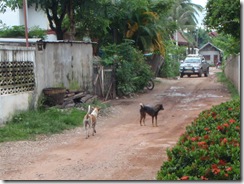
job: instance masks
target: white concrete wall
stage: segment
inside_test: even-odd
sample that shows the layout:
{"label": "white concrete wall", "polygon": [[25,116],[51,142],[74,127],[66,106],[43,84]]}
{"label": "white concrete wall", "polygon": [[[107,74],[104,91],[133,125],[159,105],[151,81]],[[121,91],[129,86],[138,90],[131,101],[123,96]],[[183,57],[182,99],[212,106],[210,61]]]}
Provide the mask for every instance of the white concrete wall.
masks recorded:
{"label": "white concrete wall", "polygon": [[[48,20],[45,13],[41,10],[37,10],[37,12],[34,7],[30,7],[29,9],[28,7],[27,15],[28,27],[30,28],[36,26],[38,26],[43,29],[50,29]],[[14,11],[9,8],[7,8],[6,12],[0,14],[0,21],[1,19],[3,23],[10,27],[15,26],[24,25],[24,13],[23,9],[18,9],[14,10]]]}
{"label": "white concrete wall", "polygon": [[33,92],[26,92],[22,93],[7,95],[0,95],[0,124],[2,124],[8,120],[16,113],[21,111],[25,111],[29,109],[30,105],[30,99],[32,98],[33,94]]}
{"label": "white concrete wall", "polygon": [[10,27],[16,25],[20,25],[20,19],[19,17],[20,13],[19,9],[17,9],[14,11],[13,11],[9,8],[7,8],[5,13],[0,13],[0,19],[2,22],[3,23]]}
{"label": "white concrete wall", "polygon": [[42,51],[36,51],[36,70],[35,72],[37,76],[37,91],[38,97],[44,88],[51,87],[60,87],[62,86],[68,88],[73,84],[78,85],[81,90],[89,91],[92,92],[93,88],[92,80],[93,74],[93,64],[92,57],[93,55],[92,44],[79,43],[71,42],[47,42],[42,46],[45,47]]}
{"label": "white concrete wall", "polygon": [[69,88],[72,84],[76,84],[79,89],[87,91],[93,92],[93,62],[92,58],[93,54],[92,43],[70,42],[43,42],[43,50],[38,50],[38,45],[29,48],[17,46],[6,46],[0,45],[0,62],[7,61],[9,62],[14,61],[33,61],[34,63],[35,87],[33,91],[22,92],[13,94],[0,94],[0,124],[2,124],[12,117],[12,115],[19,111],[23,111],[37,106],[37,103],[43,89],[49,87],[64,87]]}
{"label": "white concrete wall", "polygon": [[240,81],[241,83],[240,76],[241,67],[240,62],[240,54],[236,56],[232,56],[227,59],[225,69],[224,71],[226,76],[230,79],[238,91],[240,95]]}

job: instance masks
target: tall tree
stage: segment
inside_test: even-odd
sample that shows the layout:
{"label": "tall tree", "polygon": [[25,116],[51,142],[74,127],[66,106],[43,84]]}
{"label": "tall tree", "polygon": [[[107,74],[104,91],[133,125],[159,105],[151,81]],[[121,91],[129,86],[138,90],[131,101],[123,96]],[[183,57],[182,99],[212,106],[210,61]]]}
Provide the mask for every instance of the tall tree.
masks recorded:
{"label": "tall tree", "polygon": [[237,40],[239,40],[240,36],[240,1],[238,0],[227,1],[225,0],[208,0],[206,7],[206,14],[205,21],[204,21],[208,28],[212,29],[216,29],[219,33],[222,33],[231,35]]}

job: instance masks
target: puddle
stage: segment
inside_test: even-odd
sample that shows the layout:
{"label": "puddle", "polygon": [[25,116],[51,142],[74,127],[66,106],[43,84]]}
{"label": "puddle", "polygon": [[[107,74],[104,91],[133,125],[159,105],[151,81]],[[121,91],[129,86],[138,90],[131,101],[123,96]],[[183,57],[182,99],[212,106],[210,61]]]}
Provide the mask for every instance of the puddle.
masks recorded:
{"label": "puddle", "polygon": [[183,87],[172,86],[172,87],[169,88],[173,90],[185,88]]}
{"label": "puddle", "polygon": [[203,95],[198,95],[195,97],[200,98],[219,98],[224,96],[220,96],[211,94],[201,94]]}

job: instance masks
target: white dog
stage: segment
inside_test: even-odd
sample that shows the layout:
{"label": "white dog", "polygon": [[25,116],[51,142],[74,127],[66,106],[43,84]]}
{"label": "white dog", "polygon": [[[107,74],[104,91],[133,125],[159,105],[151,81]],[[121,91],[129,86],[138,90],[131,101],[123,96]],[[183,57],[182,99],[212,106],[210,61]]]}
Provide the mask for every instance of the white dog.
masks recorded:
{"label": "white dog", "polygon": [[90,112],[90,106],[89,104],[87,113],[84,117],[83,123],[85,128],[86,136],[87,139],[89,136],[89,131],[92,126],[93,130],[92,134],[94,137],[94,133],[96,133],[96,129],[95,128],[97,120],[98,114],[98,113],[100,109],[99,107],[95,107],[91,113]]}

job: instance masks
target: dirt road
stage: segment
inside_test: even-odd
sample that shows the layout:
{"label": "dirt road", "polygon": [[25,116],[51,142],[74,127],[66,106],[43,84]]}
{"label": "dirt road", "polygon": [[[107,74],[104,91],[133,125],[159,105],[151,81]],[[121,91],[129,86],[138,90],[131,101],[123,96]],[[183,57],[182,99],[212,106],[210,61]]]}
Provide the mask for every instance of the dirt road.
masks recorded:
{"label": "dirt road", "polygon": [[[86,140],[84,129],[80,127],[60,134],[47,137],[43,136],[36,141],[25,141],[2,143],[0,145],[0,179],[5,180],[155,180],[158,171],[162,165],[163,161],[167,160],[166,149],[175,145],[179,137],[184,131],[186,126],[190,124],[198,115],[203,110],[210,109],[212,105],[217,105],[230,99],[230,95],[225,87],[216,81],[215,72],[220,69],[210,68],[210,77],[186,77],[178,79],[159,79],[153,91],[147,91],[132,98],[115,100],[111,101],[110,111],[104,116],[98,117],[97,134]],[[158,122],[158,127],[152,127],[151,120],[147,115],[146,122],[146,126],[139,126],[139,103],[141,102],[148,104],[164,103],[164,111],[159,111]]]}

